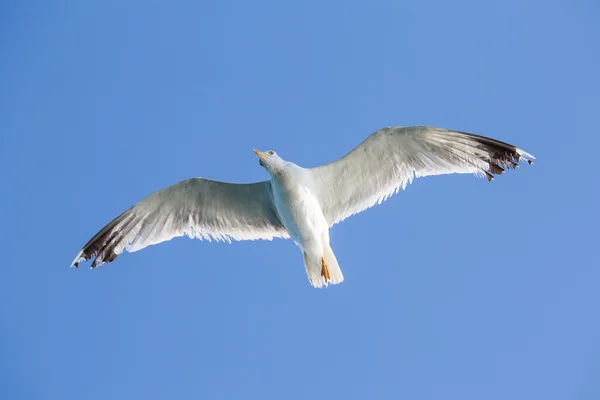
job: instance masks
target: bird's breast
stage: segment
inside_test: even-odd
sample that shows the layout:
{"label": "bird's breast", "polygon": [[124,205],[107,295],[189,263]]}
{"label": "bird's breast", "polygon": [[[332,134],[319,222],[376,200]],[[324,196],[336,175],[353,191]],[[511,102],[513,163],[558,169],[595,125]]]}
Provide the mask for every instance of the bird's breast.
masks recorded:
{"label": "bird's breast", "polygon": [[322,231],[328,229],[328,225],[322,211],[319,201],[308,185],[301,184],[284,186],[275,184],[273,188],[274,202],[281,221],[294,241],[300,243],[316,235],[321,234]]}

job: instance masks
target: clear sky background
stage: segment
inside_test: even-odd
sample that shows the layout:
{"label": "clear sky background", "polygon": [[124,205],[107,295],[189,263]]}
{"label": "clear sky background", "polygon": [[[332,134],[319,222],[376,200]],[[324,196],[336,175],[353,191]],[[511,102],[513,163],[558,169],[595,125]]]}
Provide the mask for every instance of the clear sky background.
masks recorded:
{"label": "clear sky background", "polygon": [[[598,259],[598,156],[600,120],[600,8],[595,1],[393,1],[357,2],[211,1],[207,2],[113,1],[4,1],[0,7],[0,174],[1,178],[0,359],[0,399],[137,399],[240,398],[281,399],[600,399],[600,263]],[[194,175],[242,183],[267,179],[251,148],[271,149],[302,166],[316,166],[344,155],[376,129],[392,125],[430,125],[487,135],[519,146],[539,158],[532,167],[522,167],[490,183],[465,174],[420,179],[389,201],[333,227],[330,239],[346,279],[343,284],[320,290],[309,287],[300,252],[291,241],[212,243],[181,238],[123,256],[96,270],[67,268],[83,244],[111,219],[149,193]]]}

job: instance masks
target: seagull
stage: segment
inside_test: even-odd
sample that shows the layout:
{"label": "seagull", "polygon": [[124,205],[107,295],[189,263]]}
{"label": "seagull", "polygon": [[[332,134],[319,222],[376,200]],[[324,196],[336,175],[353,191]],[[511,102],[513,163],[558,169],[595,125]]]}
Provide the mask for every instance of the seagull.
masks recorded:
{"label": "seagull", "polygon": [[507,169],[516,169],[521,161],[531,164],[534,156],[512,145],[491,138],[468,133],[425,126],[395,127],[378,129],[347,155],[331,163],[314,168],[304,168],[282,158],[273,150],[262,152],[254,149],[260,164],[270,175],[270,180],[245,184],[223,182],[200,178],[187,179],[149,195],[114,219],[89,240],[70,265],[77,268],[79,263],[94,258],[91,268],[113,261],[125,250],[132,252],[184,235],[193,238],[221,241],[291,238],[302,252],[304,264],[310,285],[318,288],[343,282],[344,277],[330,245],[329,228],[347,218],[384,201],[419,177],[457,173],[462,174],[469,173],[492,180]]}

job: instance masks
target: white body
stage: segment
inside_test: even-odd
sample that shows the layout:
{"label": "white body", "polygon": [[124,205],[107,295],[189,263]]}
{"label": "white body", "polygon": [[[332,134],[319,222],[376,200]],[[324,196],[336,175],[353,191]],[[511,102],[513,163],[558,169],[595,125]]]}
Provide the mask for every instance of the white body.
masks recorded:
{"label": "white body", "polygon": [[271,175],[271,183],[274,203],[279,217],[291,238],[301,250],[304,256],[305,267],[309,280],[313,286],[318,287],[327,286],[328,282],[321,274],[322,258],[326,260],[331,278],[329,283],[339,283],[343,281],[343,275],[329,244],[329,225],[324,215],[316,194],[316,188],[310,171],[287,161],[285,166],[280,174]]}

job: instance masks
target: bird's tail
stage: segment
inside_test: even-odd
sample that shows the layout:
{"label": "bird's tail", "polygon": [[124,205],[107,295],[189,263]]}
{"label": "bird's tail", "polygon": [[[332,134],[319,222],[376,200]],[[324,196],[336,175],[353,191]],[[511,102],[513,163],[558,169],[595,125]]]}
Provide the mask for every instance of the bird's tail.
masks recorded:
{"label": "bird's tail", "polygon": [[333,251],[329,245],[326,245],[323,251],[322,257],[318,260],[312,260],[304,251],[304,262],[307,274],[310,282],[313,287],[320,288],[329,284],[336,284],[341,283],[344,279],[343,275]]}

